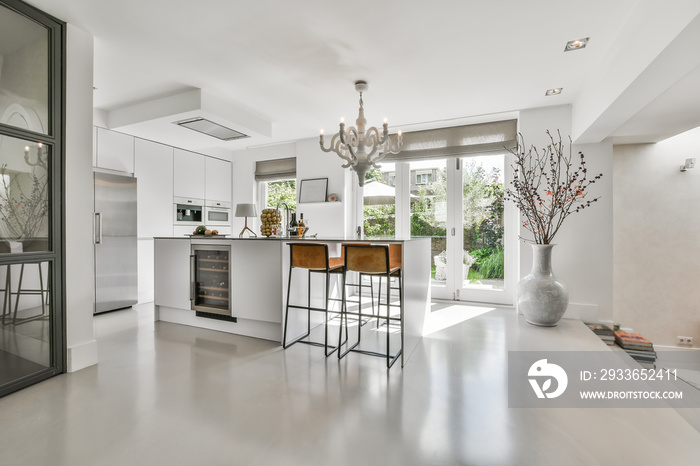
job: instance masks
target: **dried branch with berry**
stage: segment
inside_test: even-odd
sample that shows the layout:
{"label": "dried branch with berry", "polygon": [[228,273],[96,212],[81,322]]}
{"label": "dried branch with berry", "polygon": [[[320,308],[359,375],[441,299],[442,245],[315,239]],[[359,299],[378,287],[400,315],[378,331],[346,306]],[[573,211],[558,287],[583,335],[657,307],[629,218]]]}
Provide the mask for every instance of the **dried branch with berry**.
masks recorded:
{"label": "dried branch with berry", "polygon": [[547,131],[551,142],[540,152],[533,146],[526,152],[522,134],[518,135],[518,150],[508,150],[515,156],[514,175],[511,188],[506,189],[506,198],[516,204],[524,218],[522,225],[532,233],[537,244],[550,244],[568,216],[589,207],[600,198],[587,199],[589,187],[601,178],[601,173],[589,179],[583,152],[578,151],[578,160],[574,159],[569,138],[569,156],[565,155],[561,136],[557,130],[558,141]]}

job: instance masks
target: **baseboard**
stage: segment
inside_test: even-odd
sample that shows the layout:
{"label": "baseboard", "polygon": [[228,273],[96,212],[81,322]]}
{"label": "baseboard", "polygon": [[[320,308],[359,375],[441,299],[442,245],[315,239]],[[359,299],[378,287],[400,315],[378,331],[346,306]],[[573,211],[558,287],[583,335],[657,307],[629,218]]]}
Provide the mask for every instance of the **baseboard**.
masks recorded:
{"label": "baseboard", "polygon": [[213,330],[229,333],[253,337],[277,342],[281,342],[282,332],[282,323],[269,322],[238,318],[237,323],[210,319],[203,317],[197,317],[195,312],[190,310],[175,309],[163,306],[156,306],[158,316],[157,320]]}
{"label": "baseboard", "polygon": [[98,363],[98,349],[96,340],[91,340],[91,341],[67,348],[67,373],[75,372]]}

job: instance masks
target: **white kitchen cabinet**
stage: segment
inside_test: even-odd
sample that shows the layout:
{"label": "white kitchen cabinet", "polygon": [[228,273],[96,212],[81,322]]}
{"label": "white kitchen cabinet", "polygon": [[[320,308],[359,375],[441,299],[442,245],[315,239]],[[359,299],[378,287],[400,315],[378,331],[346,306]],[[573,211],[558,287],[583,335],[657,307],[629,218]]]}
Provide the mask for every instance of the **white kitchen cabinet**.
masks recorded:
{"label": "white kitchen cabinet", "polygon": [[251,241],[242,240],[231,242],[231,277],[232,315],[240,319],[249,319],[282,324],[283,283],[280,263],[283,245],[282,241]]}
{"label": "white kitchen cabinet", "polygon": [[137,199],[138,237],[142,238],[160,236],[171,236],[173,232],[174,209],[173,204],[173,147],[137,138],[135,142],[135,175],[138,181]]}
{"label": "white kitchen cabinet", "polygon": [[155,242],[155,305],[187,310],[191,309],[190,302],[190,241],[186,239],[160,239]]}
{"label": "white kitchen cabinet", "polygon": [[203,199],[205,198],[205,156],[195,153],[176,148],[174,150],[174,173],[173,196],[177,197]]}
{"label": "white kitchen cabinet", "polygon": [[231,162],[226,161],[210,157],[205,157],[205,199],[208,200],[231,202],[232,190],[232,173]]}
{"label": "white kitchen cabinet", "polygon": [[134,138],[135,137],[98,127],[96,139],[96,167],[130,173],[134,172]]}

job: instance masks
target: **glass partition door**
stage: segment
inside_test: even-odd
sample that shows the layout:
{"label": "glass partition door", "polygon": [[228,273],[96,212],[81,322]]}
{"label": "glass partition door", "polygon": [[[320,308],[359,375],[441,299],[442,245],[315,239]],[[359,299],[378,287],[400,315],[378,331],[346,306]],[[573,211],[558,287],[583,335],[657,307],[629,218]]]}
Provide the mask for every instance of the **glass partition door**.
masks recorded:
{"label": "glass partition door", "polygon": [[63,295],[62,204],[63,71],[64,67],[63,24],[28,5],[16,0],[0,0],[0,294],[3,300],[0,306],[0,396],[11,392],[64,371],[65,359]]}

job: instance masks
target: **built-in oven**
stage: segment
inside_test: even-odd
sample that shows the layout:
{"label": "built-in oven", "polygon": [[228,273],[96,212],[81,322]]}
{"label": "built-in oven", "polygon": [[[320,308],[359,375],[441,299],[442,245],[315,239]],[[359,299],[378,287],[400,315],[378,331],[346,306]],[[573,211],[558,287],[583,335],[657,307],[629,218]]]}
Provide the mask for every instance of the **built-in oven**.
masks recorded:
{"label": "built-in oven", "polygon": [[191,246],[190,267],[190,291],[191,309],[203,313],[217,314],[224,316],[231,316],[230,285],[230,245],[203,245],[197,244]]}
{"label": "built-in oven", "polygon": [[205,203],[205,207],[204,212],[206,225],[223,226],[231,226],[231,209],[232,205],[230,202],[218,201],[213,201],[207,200]]}
{"label": "built-in oven", "polygon": [[204,224],[204,206],[203,208],[204,203],[203,199],[188,198],[178,197],[174,197],[174,225],[194,225],[196,226]]}

